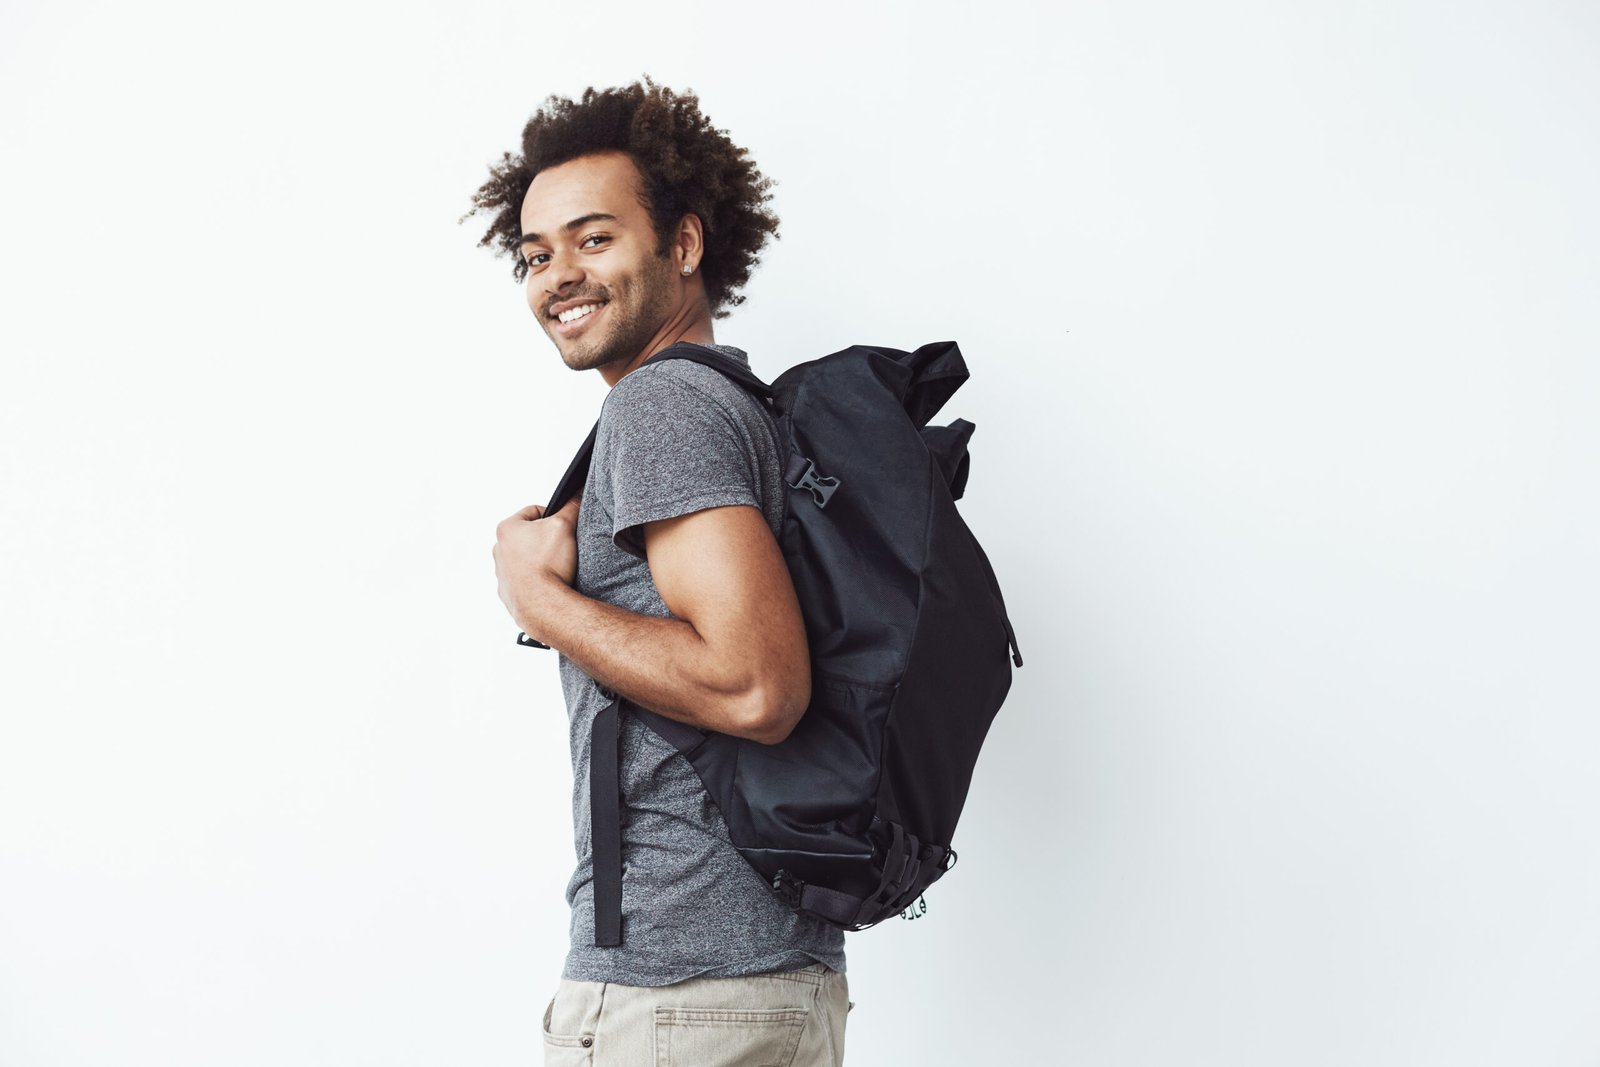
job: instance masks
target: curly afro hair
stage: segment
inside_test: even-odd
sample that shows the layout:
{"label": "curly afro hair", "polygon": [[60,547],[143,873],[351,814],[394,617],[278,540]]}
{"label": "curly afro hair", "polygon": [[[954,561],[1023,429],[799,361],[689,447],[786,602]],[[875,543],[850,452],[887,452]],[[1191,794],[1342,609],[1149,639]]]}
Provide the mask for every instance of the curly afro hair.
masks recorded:
{"label": "curly afro hair", "polygon": [[607,90],[586,89],[578,102],[552,94],[523,128],[521,156],[506,152],[473,197],[473,206],[458,222],[478,212],[494,212],[492,225],[477,243],[512,257],[514,278],[521,283],[529,270],[519,251],[521,204],[535,176],[541,171],[587,154],[620,149],[630,155],[643,177],[643,205],[648,209],[658,241],[657,254],[667,255],[678,221],[687,213],[700,217],[705,250],[699,264],[713,317],[724,318],[745,299],[738,291],[746,283],[769,234],[777,239],[779,218],[765,207],[775,181],[762,175],[745,151],[708,123],[693,92],[675,94],[644,75],[644,82]]}

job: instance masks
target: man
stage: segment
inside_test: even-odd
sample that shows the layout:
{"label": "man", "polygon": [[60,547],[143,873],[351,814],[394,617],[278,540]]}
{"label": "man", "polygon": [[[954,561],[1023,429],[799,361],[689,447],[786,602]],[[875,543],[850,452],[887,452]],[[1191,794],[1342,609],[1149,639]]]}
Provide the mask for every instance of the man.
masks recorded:
{"label": "man", "polygon": [[783,904],[732,844],[725,824],[688,761],[634,717],[622,716],[620,786],[624,801],[621,944],[597,946],[589,806],[591,728],[609,690],[671,719],[765,743],[785,739],[810,702],[810,657],[799,604],[778,541],[786,487],[776,425],[763,404],[711,368],[685,360],[643,361],[677,341],[709,345],[748,367],[744,351],[714,342],[713,319],[727,316],[778,219],[763,207],[770,185],[744,153],[703,118],[694,95],[678,95],[646,82],[584,95],[580,102],[553,97],[524,129],[522,155],[506,153],[474,200],[476,210],[496,211],[495,223],[482,240],[514,255],[530,308],[570,369],[598,370],[608,385],[587,482],[568,504],[548,516],[535,504],[500,522],[493,552],[500,598],[521,630],[556,650],[569,715],[577,867],[568,885],[571,949],[543,1023],[547,1063],[613,1065],[740,1063],[841,1064],[848,998],[842,931]]}

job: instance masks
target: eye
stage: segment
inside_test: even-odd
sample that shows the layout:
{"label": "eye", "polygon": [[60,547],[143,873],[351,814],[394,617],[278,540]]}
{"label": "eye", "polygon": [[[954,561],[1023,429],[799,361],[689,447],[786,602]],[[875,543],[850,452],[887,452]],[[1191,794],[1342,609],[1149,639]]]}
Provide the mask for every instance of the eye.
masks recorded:
{"label": "eye", "polygon": [[595,234],[590,236],[579,246],[582,247],[587,246],[589,241],[597,240],[602,241],[608,241],[612,240],[609,236],[601,234]]}
{"label": "eye", "polygon": [[547,253],[535,253],[529,255],[526,259],[526,263],[529,267],[540,265],[539,258],[541,256],[547,256]]}

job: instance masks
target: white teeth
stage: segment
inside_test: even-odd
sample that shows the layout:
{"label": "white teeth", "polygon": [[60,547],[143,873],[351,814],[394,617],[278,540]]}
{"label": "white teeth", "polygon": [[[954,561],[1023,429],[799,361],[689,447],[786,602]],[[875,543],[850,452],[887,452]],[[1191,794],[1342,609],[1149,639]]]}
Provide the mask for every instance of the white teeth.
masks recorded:
{"label": "white teeth", "polygon": [[557,316],[559,321],[563,323],[568,323],[598,309],[599,304],[588,304],[562,312]]}

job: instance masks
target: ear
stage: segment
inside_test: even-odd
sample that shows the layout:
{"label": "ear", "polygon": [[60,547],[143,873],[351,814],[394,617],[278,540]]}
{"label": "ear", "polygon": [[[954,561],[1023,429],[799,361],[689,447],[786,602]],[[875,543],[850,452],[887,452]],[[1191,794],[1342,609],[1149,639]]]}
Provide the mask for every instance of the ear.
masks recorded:
{"label": "ear", "polygon": [[692,213],[684,215],[679,221],[674,237],[672,253],[675,272],[683,276],[683,267],[688,266],[691,274],[697,271],[704,252],[703,228],[700,218]]}

